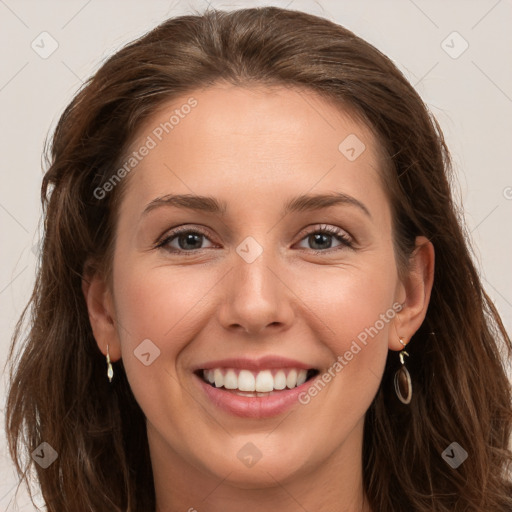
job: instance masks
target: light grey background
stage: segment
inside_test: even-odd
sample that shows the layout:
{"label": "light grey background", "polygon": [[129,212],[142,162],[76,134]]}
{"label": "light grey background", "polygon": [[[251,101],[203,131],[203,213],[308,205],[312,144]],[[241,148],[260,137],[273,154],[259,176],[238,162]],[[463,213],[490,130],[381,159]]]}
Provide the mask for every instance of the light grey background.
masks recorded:
{"label": "light grey background", "polygon": [[[455,190],[456,201],[463,206],[467,223],[475,248],[475,257],[488,293],[495,302],[508,330],[512,332],[512,114],[512,68],[510,64],[512,4],[510,0],[449,1],[405,0],[386,1],[334,0],[313,1],[287,0],[282,2],[211,2],[214,7],[227,9],[269,4],[306,11],[327,17],[349,28],[388,55],[415,86],[441,124],[453,156],[458,179]],[[32,1],[0,0],[0,155],[1,159],[0,218],[1,261],[0,268],[0,364],[3,369],[14,325],[29,297],[34,278],[40,215],[41,153],[45,137],[81,84],[110,54],[168,17],[206,9],[206,0],[192,2],[88,0],[74,1]],[[23,491],[15,497],[16,478],[8,456],[2,429],[0,436],[0,510],[34,510]],[[49,36],[39,36],[45,30],[58,44],[56,51],[45,60],[31,48],[32,43],[42,51],[51,49]],[[3,417],[6,379],[2,374],[0,397]],[[470,46],[457,57],[466,44]]]}

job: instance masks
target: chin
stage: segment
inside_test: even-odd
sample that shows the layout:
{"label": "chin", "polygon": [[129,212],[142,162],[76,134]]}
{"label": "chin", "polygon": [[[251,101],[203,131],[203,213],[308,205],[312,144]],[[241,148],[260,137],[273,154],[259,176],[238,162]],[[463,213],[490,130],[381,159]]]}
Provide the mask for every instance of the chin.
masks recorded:
{"label": "chin", "polygon": [[[288,453],[285,459],[282,454],[277,453],[266,456],[263,453],[258,460],[254,459],[244,461],[244,452],[242,452],[239,457],[235,455],[234,457],[225,457],[221,464],[217,464],[213,467],[208,467],[208,470],[225,483],[241,489],[256,489],[274,487],[285,482],[289,479],[296,478],[299,473],[304,471],[306,462],[303,452],[295,457]],[[245,451],[250,452],[250,449]]]}
{"label": "chin", "polygon": [[235,464],[230,464],[225,466],[225,471],[220,472],[217,467],[215,472],[218,478],[223,480],[223,484],[227,484],[240,489],[264,489],[278,486],[294,476],[300,467],[294,468],[286,467],[279,461],[274,461],[270,460],[265,463],[260,460],[255,466],[248,468]]}

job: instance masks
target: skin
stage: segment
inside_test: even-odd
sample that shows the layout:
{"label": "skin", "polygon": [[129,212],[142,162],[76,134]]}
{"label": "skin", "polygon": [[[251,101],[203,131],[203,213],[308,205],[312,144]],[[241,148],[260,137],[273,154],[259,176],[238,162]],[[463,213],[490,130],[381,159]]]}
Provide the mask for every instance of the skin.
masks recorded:
{"label": "skin", "polygon": [[[371,511],[364,499],[361,458],[364,417],[380,385],[388,350],[402,350],[398,335],[407,343],[423,321],[430,297],[434,260],[433,244],[419,236],[408,275],[399,280],[392,241],[390,204],[381,183],[377,141],[365,126],[310,91],[279,87],[215,85],[168,103],[141,127],[131,146],[138,149],[155,128],[193,95],[199,103],[138,165],[126,179],[127,190],[119,211],[111,288],[99,273],[83,281],[92,328],[100,350],[105,354],[108,343],[111,360],[123,359],[130,385],[145,415],[154,476],[158,511],[253,512],[267,510]],[[404,306],[307,405],[295,404],[281,415],[267,419],[238,418],[216,408],[198,386],[190,369],[213,359],[241,356],[256,358],[269,354],[295,358],[325,372],[359,335],[397,302]],[[164,206],[140,217],[147,204],[155,198],[169,193],[211,195],[227,203],[224,216]],[[370,216],[351,204],[342,204],[319,210],[281,214],[285,201],[302,193],[345,192],[367,206]],[[185,224],[191,229],[202,227],[208,234],[182,249],[188,254],[172,254],[169,249],[179,250],[179,237],[168,242],[167,248],[152,248],[176,226]],[[349,161],[337,148],[349,134],[356,134],[367,148],[355,161]],[[144,339],[149,339],[160,349],[160,356],[147,367],[132,353]],[[353,248],[342,245],[334,235],[318,242],[308,235],[321,230],[322,224],[338,228],[353,241]],[[250,235],[264,249],[261,255],[249,264],[235,250]],[[238,450],[251,441],[263,455],[255,465],[247,468],[237,457]]]}

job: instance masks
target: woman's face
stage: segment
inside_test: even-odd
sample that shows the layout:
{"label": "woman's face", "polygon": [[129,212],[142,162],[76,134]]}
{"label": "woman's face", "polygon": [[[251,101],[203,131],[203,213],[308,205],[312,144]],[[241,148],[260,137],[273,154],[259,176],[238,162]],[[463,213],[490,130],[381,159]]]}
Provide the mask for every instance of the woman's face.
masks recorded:
{"label": "woman's face", "polygon": [[[119,210],[113,268],[112,317],[118,335],[109,341],[112,360],[122,357],[130,386],[147,419],[148,436],[154,464],[169,464],[250,487],[315,471],[329,460],[360,462],[364,416],[380,385],[388,349],[399,350],[395,306],[407,297],[398,278],[392,242],[390,205],[381,185],[375,139],[367,129],[313,93],[289,88],[239,87],[218,85],[183,96],[167,105],[144,124],[131,148],[138,152],[137,163],[126,179],[127,189]],[[238,391],[257,385],[261,395],[241,396]],[[203,369],[211,369],[204,376],[217,380],[218,389],[202,379]],[[301,384],[308,369],[316,370],[316,377]],[[189,208],[182,200],[171,197],[187,195]],[[311,198],[329,195],[330,201]]]}

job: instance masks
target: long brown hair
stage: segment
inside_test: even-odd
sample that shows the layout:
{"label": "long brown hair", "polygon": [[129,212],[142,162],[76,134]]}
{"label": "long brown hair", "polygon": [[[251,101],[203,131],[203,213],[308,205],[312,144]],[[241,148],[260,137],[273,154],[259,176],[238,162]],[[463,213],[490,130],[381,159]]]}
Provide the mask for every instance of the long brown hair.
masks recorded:
{"label": "long brown hair", "polygon": [[[392,378],[399,364],[396,352],[389,351],[382,383],[366,415],[363,450],[364,488],[372,509],[379,512],[512,511],[511,453],[509,444],[512,426],[511,389],[503,363],[512,356],[512,345],[494,305],[483,289],[474,264],[461,213],[451,199],[452,174],[449,153],[439,126],[417,93],[391,61],[371,45],[336,23],[300,12],[268,7],[225,12],[213,10],[168,20],[108,59],[66,108],[54,132],[41,192],[45,231],[39,268],[32,296],[17,325],[11,350],[11,383],[7,404],[6,425],[11,453],[22,476],[30,469],[30,453],[44,440],[58,452],[58,458],[46,470],[33,464],[48,511],[154,511],[155,498],[144,416],[133,396],[120,361],[115,366],[116,379],[110,386],[105,375],[105,361],[94,340],[81,287],[86,260],[97,262],[93,270],[109,273],[117,213],[126,179],[101,199],[93,192],[110,180],[121,164],[135,132],[146,118],[171,99],[223,80],[234,85],[261,84],[305,88],[314,91],[341,109],[350,108],[377,136],[383,155],[382,172],[391,203],[397,267],[403,272],[417,235],[425,235],[435,246],[436,266],[433,289],[425,321],[409,343],[407,364],[413,380],[414,397],[409,407],[396,400]],[[468,452],[468,459],[454,470],[441,455],[455,441]],[[26,334],[22,327],[28,318],[30,322]]]}

